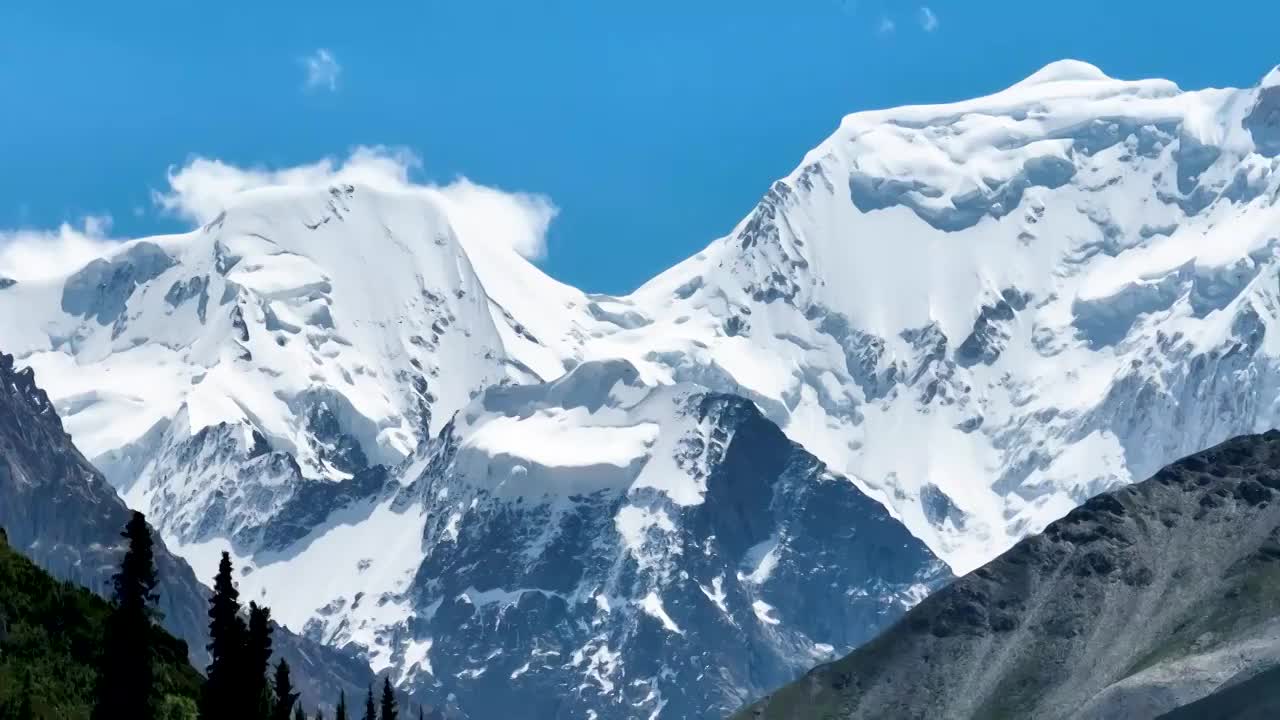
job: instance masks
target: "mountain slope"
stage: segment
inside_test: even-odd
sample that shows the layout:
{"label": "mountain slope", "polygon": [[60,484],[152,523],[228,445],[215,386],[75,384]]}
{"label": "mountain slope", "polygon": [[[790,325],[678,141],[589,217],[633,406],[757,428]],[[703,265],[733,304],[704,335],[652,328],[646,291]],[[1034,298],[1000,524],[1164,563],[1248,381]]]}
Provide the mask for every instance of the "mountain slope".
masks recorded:
{"label": "mountain slope", "polygon": [[[285,622],[326,643],[363,645],[375,669],[390,668],[403,687],[449,695],[475,717],[719,717],[774,683],[793,678],[805,665],[861,643],[950,575],[931,553],[876,503],[792,442],[746,401],[688,385],[648,387],[627,362],[584,363],[551,384],[491,388],[470,404],[421,452],[396,472],[400,482],[374,485],[366,496],[345,503],[324,522],[325,531],[287,543],[274,552],[243,559],[245,591],[265,598]],[[213,562],[219,547],[211,546],[204,562]]]}
{"label": "mountain slope", "polygon": [[[5,533],[0,529],[0,716],[17,718],[23,688],[31,688],[31,704],[36,716],[83,720],[89,718],[109,607],[107,601],[72,583],[57,581],[9,547]],[[203,680],[189,663],[186,644],[157,628],[155,641],[157,686],[159,695],[171,703],[183,697],[194,707]]]}
{"label": "mountain slope", "polygon": [[738,715],[745,718],[1016,717],[1059,718],[1151,718],[1280,664],[1280,459],[1280,430],[1237,438],[1168,466],[1147,481],[1096,497],[990,563],[932,595],[882,635],[841,660],[822,666]]}
{"label": "mountain slope", "polygon": [[1280,666],[1265,671],[1236,684],[1230,684],[1208,696],[1160,716],[1160,720],[1216,720],[1222,718],[1231,718],[1235,720],[1261,720],[1274,717],[1280,712]]}
{"label": "mountain slope", "polygon": [[[79,452],[63,429],[59,417],[30,369],[16,370],[13,357],[0,352],[0,526],[6,530],[8,543],[54,576],[105,594],[123,551],[119,535],[129,517],[129,510],[98,471]],[[165,628],[186,642],[193,666],[207,666],[207,589],[197,581],[190,567],[158,540],[154,551],[159,578],[159,606]],[[290,662],[307,704],[331,703],[341,689],[353,697],[373,680],[370,671],[360,661],[277,628],[275,635],[276,652]]]}

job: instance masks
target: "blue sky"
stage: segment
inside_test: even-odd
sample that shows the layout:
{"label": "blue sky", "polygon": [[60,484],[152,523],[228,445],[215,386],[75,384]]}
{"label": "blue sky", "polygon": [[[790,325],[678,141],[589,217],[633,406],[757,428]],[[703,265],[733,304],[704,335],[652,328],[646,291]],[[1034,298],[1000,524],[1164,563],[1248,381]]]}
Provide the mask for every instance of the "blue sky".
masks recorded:
{"label": "blue sky", "polygon": [[1083,58],[1116,77],[1166,76],[1186,88],[1253,85],[1279,60],[1280,3],[1258,0],[1209,6],[1202,3],[1100,0],[1048,3],[1005,0],[800,0],[768,3],[755,0],[450,2],[87,3],[14,1],[0,5],[0,228],[46,228],[92,215],[109,215],[113,235],[123,237],[179,229],[185,223],[157,208],[150,193],[166,186],[166,172],[198,155],[242,166],[291,166],[345,154],[361,144],[405,147],[422,159],[421,179],[445,182],[461,175],[489,186],[546,194],[559,208],[541,264],[550,274],[591,291],[624,292],[730,230],[775,178],[786,173],[849,112],[875,107],[959,99],[1004,88],[1055,58]]}

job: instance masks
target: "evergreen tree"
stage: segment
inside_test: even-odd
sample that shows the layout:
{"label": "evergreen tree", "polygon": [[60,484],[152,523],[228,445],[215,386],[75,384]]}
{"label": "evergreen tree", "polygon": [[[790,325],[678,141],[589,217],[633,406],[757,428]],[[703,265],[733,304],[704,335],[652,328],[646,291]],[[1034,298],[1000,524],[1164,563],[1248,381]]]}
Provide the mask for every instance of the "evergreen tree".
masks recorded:
{"label": "evergreen tree", "polygon": [[317,709],[316,713],[315,718],[314,720],[325,720],[323,713],[320,709]]}
{"label": "evergreen tree", "polygon": [[[273,685],[275,700],[274,710],[271,717],[275,720],[289,720],[290,716],[294,714],[295,705],[299,697],[299,693],[295,692],[291,681],[289,664],[282,658],[276,665]],[[301,720],[305,720],[305,716],[302,712],[301,704],[297,703],[296,710]]]}
{"label": "evergreen tree", "polygon": [[113,607],[107,622],[101,666],[98,675],[92,717],[96,720],[111,720],[115,718],[150,720],[155,717],[158,700],[154,688],[152,633],[151,623],[155,615],[157,577],[154,561],[153,541],[143,513],[134,512],[121,535],[129,541],[119,572],[113,575]]}
{"label": "evergreen tree", "polygon": [[34,690],[31,679],[31,671],[28,669],[23,672],[21,685],[17,708],[13,717],[17,720],[35,720],[34,703]]}
{"label": "evergreen tree", "polygon": [[294,711],[293,720],[307,720],[306,714],[302,708],[300,703],[295,706]]}
{"label": "evergreen tree", "polygon": [[345,698],[345,691],[340,691],[340,697],[336,707],[335,720],[348,720]]}
{"label": "evergreen tree", "polygon": [[378,720],[372,687],[371,683],[368,688],[365,712],[362,720]]}
{"label": "evergreen tree", "polygon": [[[245,650],[243,693],[250,706],[245,718],[260,718],[264,720],[274,717],[272,710],[272,699],[268,677],[272,647],[270,616],[269,608],[250,602],[248,634]],[[283,720],[288,720],[287,710]]]}
{"label": "evergreen tree", "polygon": [[389,681],[389,677],[384,677],[384,684],[381,699],[381,713],[380,720],[397,720],[398,716],[397,705],[393,689]]}
{"label": "evergreen tree", "polygon": [[201,698],[199,712],[201,720],[244,720],[251,717],[243,689],[245,645],[248,632],[240,612],[239,594],[232,580],[232,566],[229,553],[223,551],[208,612],[210,619],[210,641],[207,647],[211,657]]}

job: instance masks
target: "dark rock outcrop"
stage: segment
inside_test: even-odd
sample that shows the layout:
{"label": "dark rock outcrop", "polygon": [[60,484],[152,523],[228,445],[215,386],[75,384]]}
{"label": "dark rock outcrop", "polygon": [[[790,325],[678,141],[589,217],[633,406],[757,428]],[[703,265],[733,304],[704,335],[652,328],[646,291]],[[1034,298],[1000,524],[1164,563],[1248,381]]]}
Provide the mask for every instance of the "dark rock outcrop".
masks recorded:
{"label": "dark rock outcrop", "polygon": [[[482,488],[485,479],[458,475],[457,448],[446,428],[438,456],[406,493],[428,499],[426,554],[409,592],[419,612],[402,632],[420,643],[430,638],[430,673],[418,673],[407,685],[420,692],[438,688],[454,697],[473,717],[586,718],[718,718],[769,687],[798,676],[811,663],[860,645],[951,575],[944,565],[877,502],[790,440],[748,400],[718,393],[694,393],[679,401],[681,418],[667,428],[696,428],[677,442],[671,474],[686,473],[706,490],[697,504],[681,504],[652,487],[609,488],[547,502],[509,498]],[[575,382],[550,390],[564,407],[598,397]],[[515,387],[490,394],[493,407],[546,389]],[[605,390],[614,384],[613,368],[586,366],[586,382],[599,370]],[[638,527],[621,535],[618,526],[632,522]]]}

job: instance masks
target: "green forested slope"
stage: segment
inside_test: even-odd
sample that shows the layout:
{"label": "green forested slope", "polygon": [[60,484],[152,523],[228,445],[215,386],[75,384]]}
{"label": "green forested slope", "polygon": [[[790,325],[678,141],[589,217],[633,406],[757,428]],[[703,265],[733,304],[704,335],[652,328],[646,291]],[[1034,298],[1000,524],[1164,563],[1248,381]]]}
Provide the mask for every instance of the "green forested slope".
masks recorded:
{"label": "green forested slope", "polygon": [[[8,546],[0,530],[0,719],[77,720],[89,718],[109,604],[83,587],[57,581]],[[194,700],[198,695],[201,678],[188,662],[186,644],[157,628],[155,642],[158,655],[157,679],[166,697],[165,714],[176,719],[194,711]]]}

